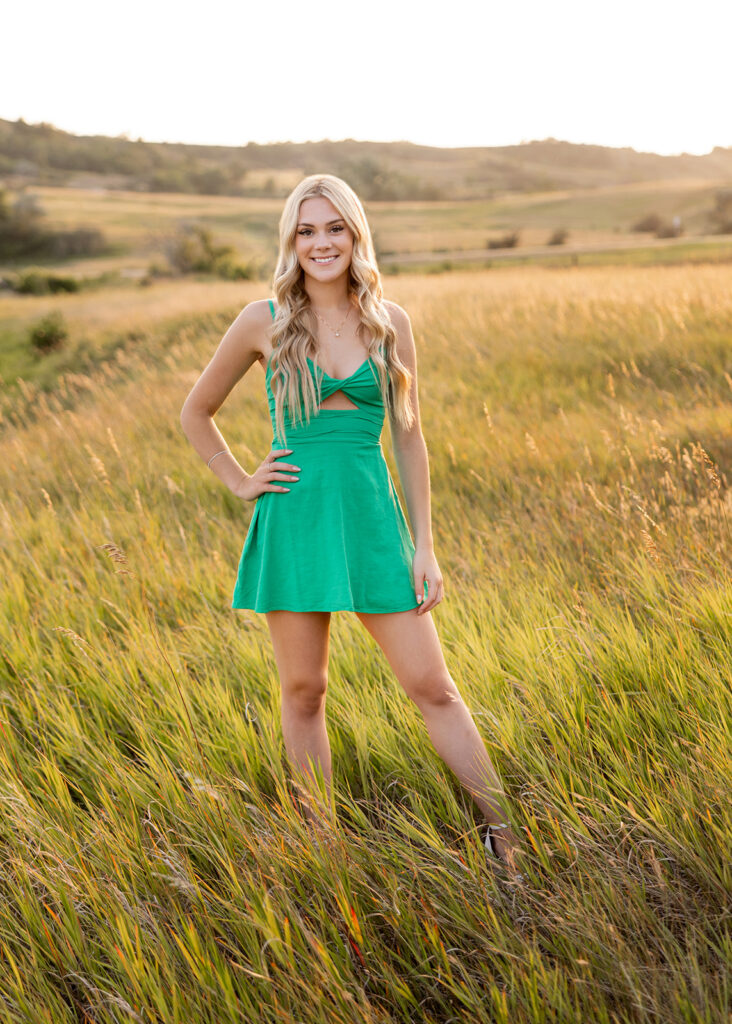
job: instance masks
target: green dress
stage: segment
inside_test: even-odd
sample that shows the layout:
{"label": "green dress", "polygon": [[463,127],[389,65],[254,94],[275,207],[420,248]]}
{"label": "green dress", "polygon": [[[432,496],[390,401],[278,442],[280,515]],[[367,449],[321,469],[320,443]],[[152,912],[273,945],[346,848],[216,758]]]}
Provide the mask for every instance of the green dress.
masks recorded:
{"label": "green dress", "polygon": [[274,395],[270,386],[271,368],[268,362],[265,381],[274,436],[270,449],[292,447],[292,453],[279,458],[300,467],[297,481],[277,481],[290,491],[266,491],[256,499],[239,564],[231,607],[262,612],[279,609],[297,611],[324,611],[345,610],[380,613],[418,608],[412,576],[413,541],[380,443],[385,411],[376,371],[369,356],[351,376],[339,380],[324,373],[307,357],[311,373],[322,372],[321,399],[341,389],[358,409],[317,409],[308,423],[294,424],[285,409],[286,445],[276,435]]}

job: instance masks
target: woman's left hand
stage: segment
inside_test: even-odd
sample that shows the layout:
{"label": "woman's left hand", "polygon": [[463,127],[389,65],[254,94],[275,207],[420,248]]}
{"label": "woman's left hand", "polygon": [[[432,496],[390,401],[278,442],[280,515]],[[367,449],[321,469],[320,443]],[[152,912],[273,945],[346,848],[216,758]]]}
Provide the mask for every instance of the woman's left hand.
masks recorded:
{"label": "woman's left hand", "polygon": [[[412,568],[415,587],[416,600],[421,603],[417,610],[417,615],[425,613],[441,601],[444,595],[443,586],[443,579],[432,548],[426,549],[417,548],[413,557]],[[424,596],[424,580],[428,586],[426,600]]]}

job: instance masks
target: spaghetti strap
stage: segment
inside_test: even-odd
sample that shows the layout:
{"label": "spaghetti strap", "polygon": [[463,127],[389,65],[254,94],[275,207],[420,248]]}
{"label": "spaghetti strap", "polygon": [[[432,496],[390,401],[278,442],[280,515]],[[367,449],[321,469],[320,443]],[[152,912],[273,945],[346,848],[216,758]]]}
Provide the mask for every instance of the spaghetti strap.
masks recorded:
{"label": "spaghetti strap", "polygon": [[275,308],[272,299],[268,300],[270,306],[272,318],[274,321],[275,317]]}

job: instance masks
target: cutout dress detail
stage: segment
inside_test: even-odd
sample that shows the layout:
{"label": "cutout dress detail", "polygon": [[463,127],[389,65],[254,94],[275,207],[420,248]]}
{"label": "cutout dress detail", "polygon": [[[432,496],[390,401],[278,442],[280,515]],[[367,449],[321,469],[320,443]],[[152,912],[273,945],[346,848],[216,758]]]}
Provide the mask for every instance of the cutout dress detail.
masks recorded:
{"label": "cutout dress detail", "polygon": [[265,381],[273,433],[271,449],[292,448],[292,452],[277,459],[300,466],[300,472],[282,471],[299,478],[295,481],[274,481],[290,491],[265,491],[255,501],[238,568],[231,607],[265,612],[271,610],[392,612],[418,608],[412,578],[413,540],[380,444],[385,409],[375,368],[369,356],[347,379],[332,378],[307,358],[310,372],[321,376],[321,400],[340,389],[357,408],[319,408],[307,423],[293,424],[286,408],[284,421],[287,443],[277,437],[270,365],[266,368]]}

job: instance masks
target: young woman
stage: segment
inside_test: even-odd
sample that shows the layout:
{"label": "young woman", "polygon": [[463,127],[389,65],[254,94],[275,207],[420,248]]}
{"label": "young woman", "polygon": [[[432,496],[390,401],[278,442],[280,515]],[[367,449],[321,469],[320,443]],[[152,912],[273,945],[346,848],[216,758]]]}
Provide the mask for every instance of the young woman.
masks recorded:
{"label": "young woman", "polygon": [[[408,315],[399,305],[385,300],[368,223],[360,200],[346,182],[329,174],[307,176],[288,197],[280,221],[280,252],[273,283],[275,299],[250,302],[235,319],[182,407],[181,424],[190,442],[220,480],[243,501],[256,500],[239,564],[232,605],[266,614],[280,679],[282,729],[288,758],[300,781],[324,779],[330,809],[331,757],[325,719],[330,617],[333,610],[352,610],[383,650],[400,684],[421,711],[435,749],[474,798],[485,817],[485,851],[519,880],[514,855],[521,849],[499,801],[503,791],[473,719],[449,673],[430,611],[444,598],[443,579],[433,550],[428,456],[420,425],[415,345]],[[236,384],[256,361],[263,367],[273,431],[272,449],[251,474],[242,469],[212,419]],[[414,536],[413,541],[379,442],[387,410],[394,451]]]}

